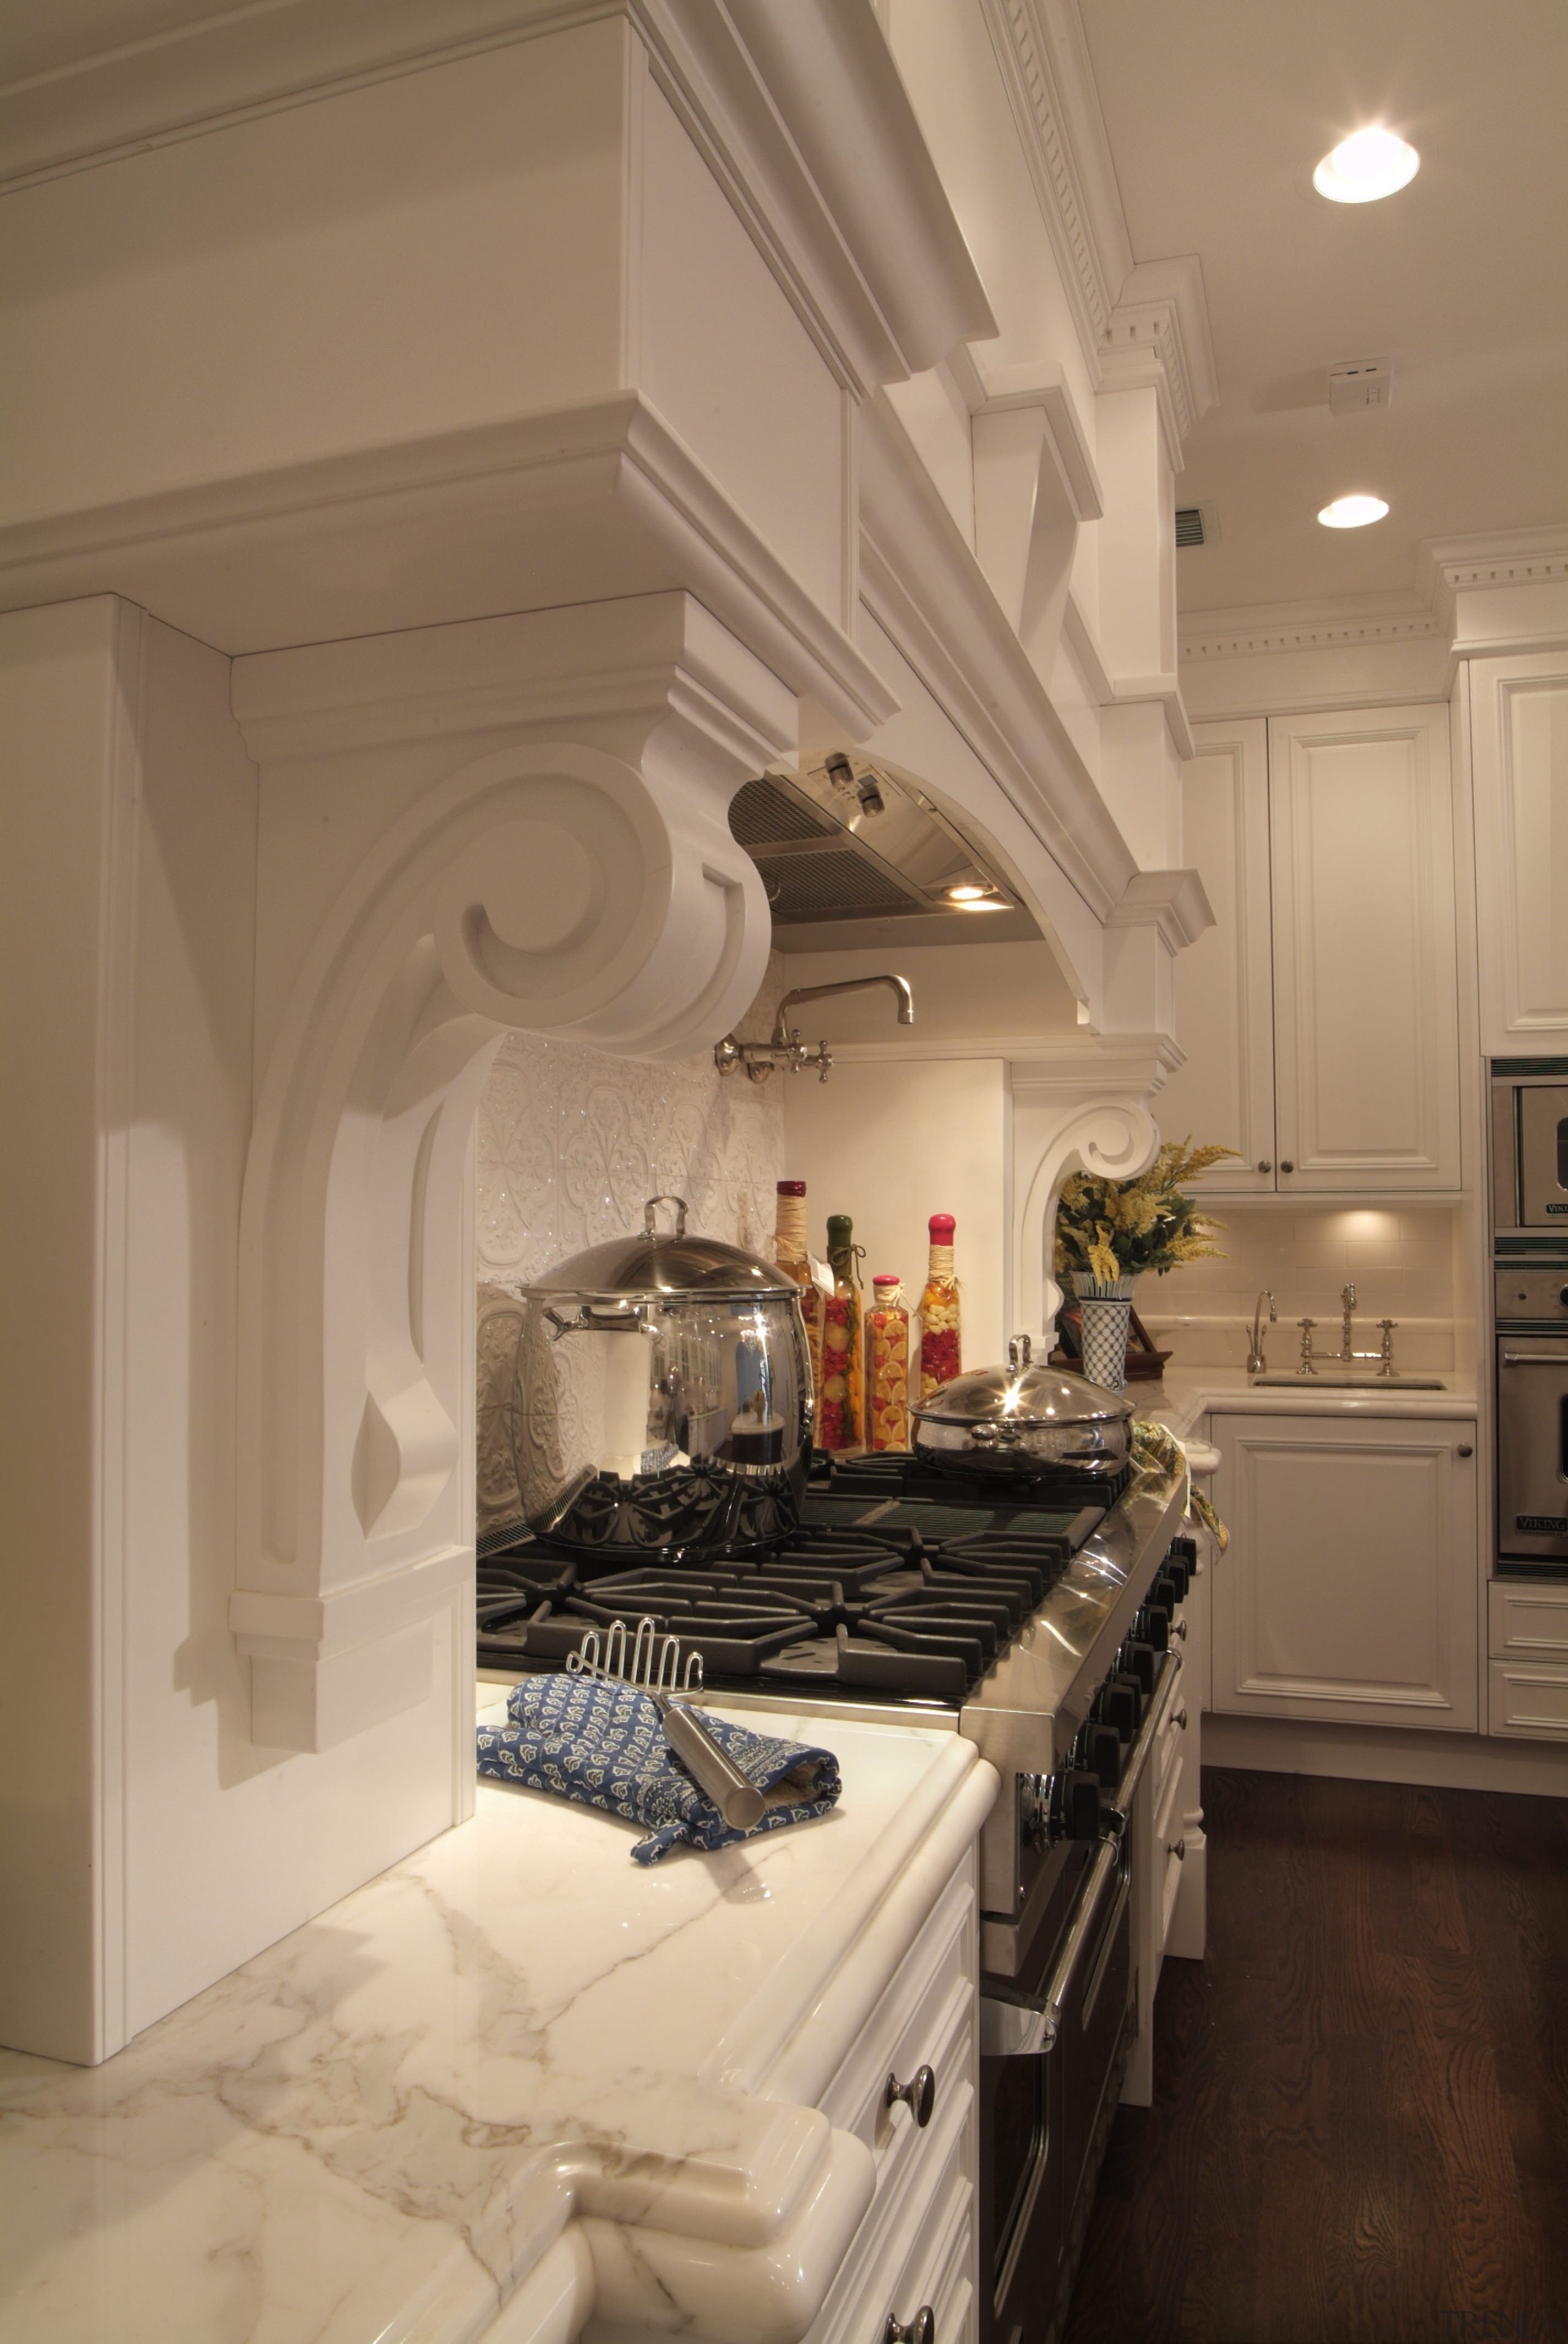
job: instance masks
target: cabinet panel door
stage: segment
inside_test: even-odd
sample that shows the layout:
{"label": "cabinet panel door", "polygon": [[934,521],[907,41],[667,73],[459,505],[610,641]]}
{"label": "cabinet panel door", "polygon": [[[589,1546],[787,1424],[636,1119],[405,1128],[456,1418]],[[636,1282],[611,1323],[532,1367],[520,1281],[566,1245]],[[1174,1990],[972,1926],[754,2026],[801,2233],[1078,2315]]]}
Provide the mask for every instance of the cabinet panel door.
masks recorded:
{"label": "cabinet panel door", "polygon": [[1214,1494],[1232,1542],[1212,1573],[1214,1707],[1234,1713],[1474,1732],[1479,1710],[1474,1461],[1456,1453],[1467,1426],[1452,1421],[1253,1416],[1221,1418],[1213,1436],[1223,1455]]}
{"label": "cabinet panel door", "polygon": [[1243,1160],[1204,1176],[1205,1191],[1272,1192],[1274,1180],[1273,1046],[1266,722],[1256,719],[1194,727],[1199,753],[1183,766],[1181,861],[1198,869],[1215,913],[1215,924],[1177,957],[1174,966],[1177,1040],[1189,1055],[1154,1102],[1162,1137],[1221,1142],[1237,1150]]}
{"label": "cabinet panel door", "polygon": [[1459,1059],[1452,814],[1446,707],[1422,707],[1270,720],[1270,779],[1275,1011],[1276,1131],[1282,1190],[1456,1189],[1459,1186]]}
{"label": "cabinet panel door", "polygon": [[1568,1030],[1568,651],[1470,662],[1471,716],[1483,1051],[1507,1056],[1539,1036],[1559,1048]]}

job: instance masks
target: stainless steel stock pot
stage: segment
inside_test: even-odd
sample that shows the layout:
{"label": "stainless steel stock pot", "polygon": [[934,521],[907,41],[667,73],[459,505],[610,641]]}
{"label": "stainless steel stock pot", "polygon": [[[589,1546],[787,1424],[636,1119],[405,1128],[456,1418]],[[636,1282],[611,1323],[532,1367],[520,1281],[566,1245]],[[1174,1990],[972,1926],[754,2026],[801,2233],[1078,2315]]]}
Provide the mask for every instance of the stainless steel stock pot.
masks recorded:
{"label": "stainless steel stock pot", "polygon": [[[694,1557],[761,1544],[787,1533],[797,1522],[810,1456],[813,1399],[799,1289],[779,1267],[719,1241],[687,1234],[684,1200],[659,1197],[647,1202],[643,1232],[582,1251],[523,1290],[513,1409],[516,1472],[524,1516],[534,1531],[571,1549],[626,1558]],[[657,1230],[656,1207],[675,1207],[674,1234]]]}

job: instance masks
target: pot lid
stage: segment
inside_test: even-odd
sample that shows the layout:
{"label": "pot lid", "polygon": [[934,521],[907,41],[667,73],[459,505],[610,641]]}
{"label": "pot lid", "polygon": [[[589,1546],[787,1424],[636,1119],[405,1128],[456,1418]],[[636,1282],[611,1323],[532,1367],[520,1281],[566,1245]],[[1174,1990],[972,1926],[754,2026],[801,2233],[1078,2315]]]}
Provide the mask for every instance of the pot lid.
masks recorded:
{"label": "pot lid", "polygon": [[[686,1201],[675,1197],[657,1197],[645,1203],[645,1229],[638,1235],[617,1238],[582,1251],[530,1281],[523,1292],[531,1296],[609,1297],[636,1299],[698,1294],[714,1298],[782,1298],[797,1297],[799,1288],[778,1266],[723,1242],[686,1233]],[[675,1233],[661,1233],[655,1228],[655,1207],[665,1201],[676,1206]]]}
{"label": "pot lid", "polygon": [[1009,1423],[1021,1430],[1131,1419],[1134,1406],[1121,1395],[1049,1364],[1033,1364],[1029,1336],[1010,1339],[1009,1367],[982,1369],[955,1379],[910,1412],[916,1420],[947,1423]]}

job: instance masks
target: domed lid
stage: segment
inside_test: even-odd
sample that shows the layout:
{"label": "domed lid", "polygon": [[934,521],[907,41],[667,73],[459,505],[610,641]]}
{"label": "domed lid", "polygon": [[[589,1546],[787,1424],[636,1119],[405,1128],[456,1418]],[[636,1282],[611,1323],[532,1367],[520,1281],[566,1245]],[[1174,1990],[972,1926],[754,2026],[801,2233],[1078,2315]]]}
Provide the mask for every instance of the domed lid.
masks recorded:
{"label": "domed lid", "polygon": [[[721,1241],[686,1234],[686,1201],[673,1197],[658,1197],[646,1202],[644,1232],[588,1248],[540,1275],[523,1290],[530,1296],[599,1297],[638,1300],[698,1293],[714,1298],[785,1298],[798,1296],[799,1289],[777,1266]],[[655,1226],[655,1207],[663,1201],[677,1207],[674,1235],[658,1233]]]}
{"label": "domed lid", "polygon": [[1030,1338],[1023,1336],[1010,1339],[1009,1366],[976,1371],[955,1379],[910,1412],[916,1420],[951,1424],[1007,1423],[1022,1430],[1131,1419],[1134,1406],[1119,1394],[1048,1364],[1031,1364]]}

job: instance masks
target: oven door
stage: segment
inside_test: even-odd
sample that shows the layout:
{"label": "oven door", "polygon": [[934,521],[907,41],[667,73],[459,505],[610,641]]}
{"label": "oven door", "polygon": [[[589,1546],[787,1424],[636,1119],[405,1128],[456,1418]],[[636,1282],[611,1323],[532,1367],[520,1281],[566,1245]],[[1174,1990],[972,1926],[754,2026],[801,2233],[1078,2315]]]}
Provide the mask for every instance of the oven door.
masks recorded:
{"label": "oven door", "polygon": [[1568,1229],[1568,1085],[1531,1085],[1518,1086],[1518,1132],[1521,1223],[1525,1228]]}
{"label": "oven door", "polygon": [[1500,1559],[1568,1559],[1568,1337],[1503,1330],[1498,1336],[1498,1551]]}
{"label": "oven door", "polygon": [[982,1991],[980,2003],[980,2252],[982,2344],[1049,2344],[1056,2335],[1091,2202],[1092,2182],[1125,2064],[1132,1983],[1128,1868],[1120,1841],[1101,1842],[1082,1872],[1065,1930],[1043,1933],[1052,1957],[1046,1976],[1032,1995],[1011,1988],[1006,2001]]}

